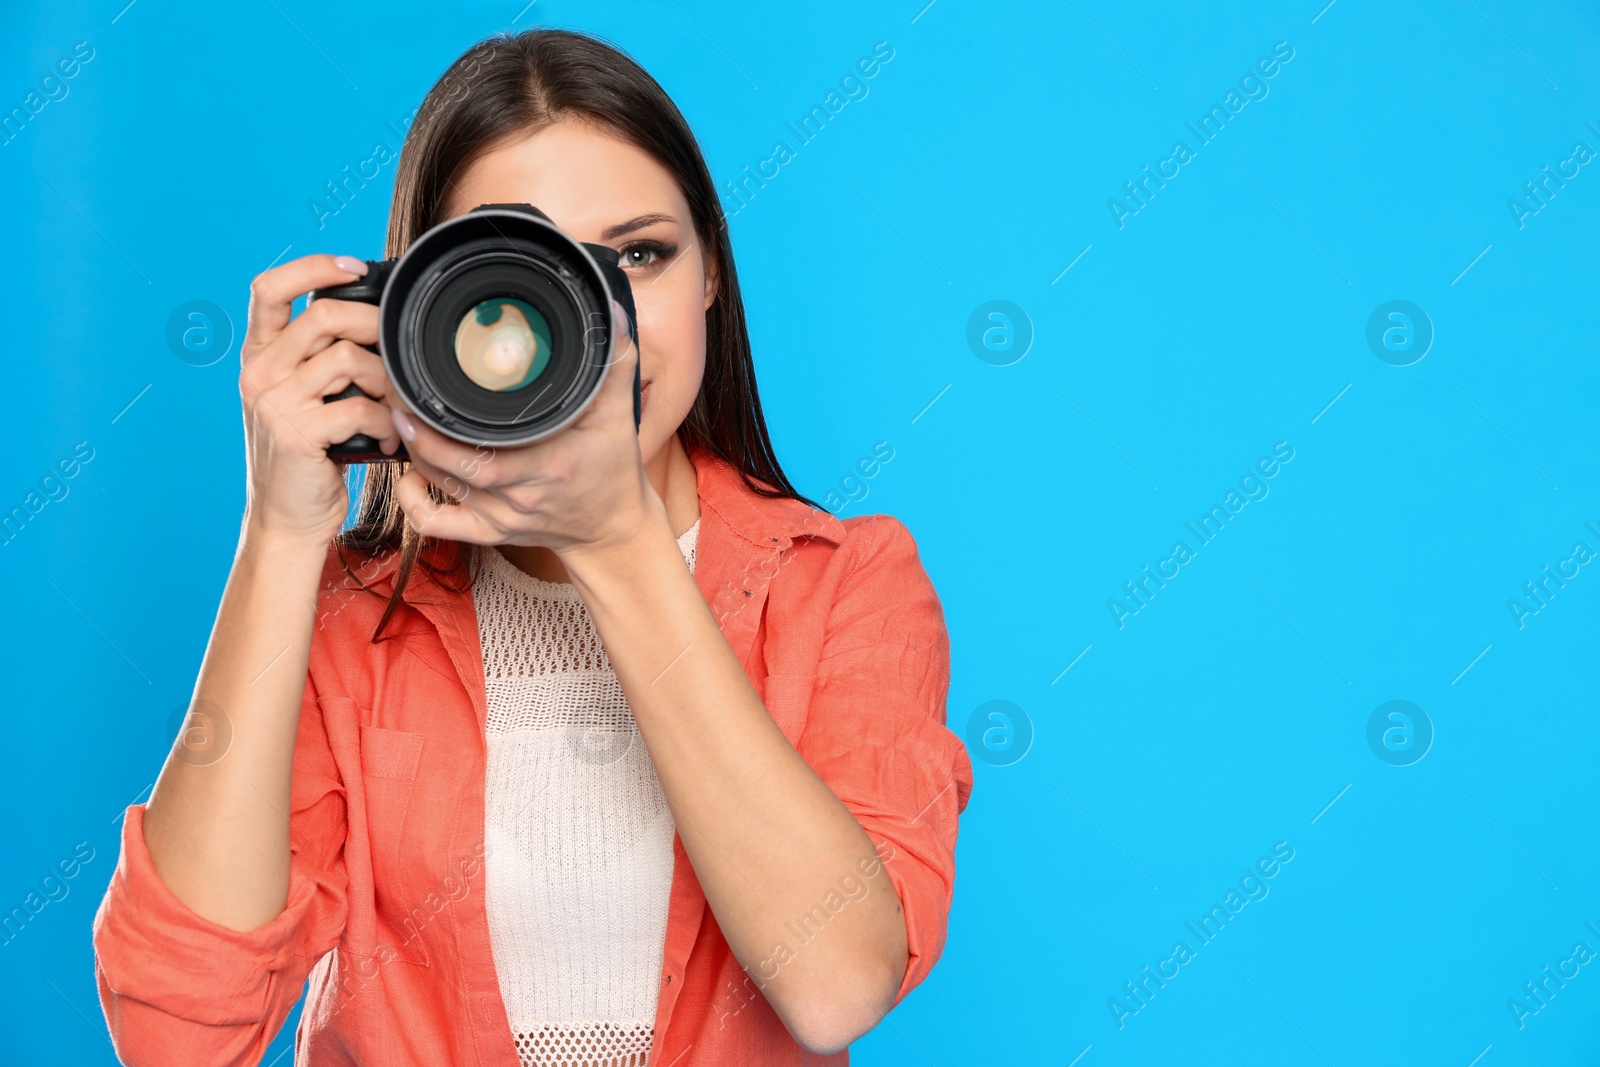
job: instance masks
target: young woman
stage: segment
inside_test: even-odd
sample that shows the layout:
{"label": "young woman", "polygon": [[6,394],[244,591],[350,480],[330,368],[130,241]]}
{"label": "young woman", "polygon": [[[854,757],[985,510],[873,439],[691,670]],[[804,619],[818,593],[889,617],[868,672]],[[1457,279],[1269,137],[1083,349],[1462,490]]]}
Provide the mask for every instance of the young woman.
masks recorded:
{"label": "young woman", "polygon": [[[402,150],[387,244],[392,257],[430,227],[483,203],[534,203],[572,237],[617,248],[636,297],[638,331],[585,414],[554,436],[521,449],[472,448],[431,431],[395,398],[376,355],[377,308],[325,298],[292,317],[295,298],[363,273],[355,258],[307,255],[255,278],[241,373],[250,487],[242,534],[185,728],[147,803],[127,808],[119,863],[94,925],[101,1003],[124,1064],[255,1065],[310,980],[297,1041],[296,1064],[616,1067],[797,1064],[844,1050],[926,977],[941,952],[952,895],[957,821],[973,783],[966,751],[944,724],[950,657],[941,607],[905,526],[884,515],[840,520],[798,495],[777,465],[762,417],[729,240],[708,171],[686,122],[657,83],[620,51],[586,36],[542,29],[475,45],[431,89]],[[323,449],[358,432],[407,447],[411,462],[369,467],[357,522],[345,533],[346,483]],[[642,425],[634,429],[631,390],[636,360],[644,381]],[[373,398],[322,403],[352,381]]]}

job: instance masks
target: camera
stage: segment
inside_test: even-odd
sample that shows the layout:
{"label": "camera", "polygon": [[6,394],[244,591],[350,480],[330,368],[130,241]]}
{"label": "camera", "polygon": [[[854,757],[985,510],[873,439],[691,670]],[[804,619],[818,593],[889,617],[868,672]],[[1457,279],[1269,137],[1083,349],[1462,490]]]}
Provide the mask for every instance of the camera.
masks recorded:
{"label": "camera", "polygon": [[[629,281],[613,248],[575,240],[529,204],[486,204],[434,226],[418,238],[399,259],[368,261],[369,273],[354,282],[311,291],[307,302],[328,298],[365,302],[380,307],[379,353],[395,390],[410,410],[433,429],[467,444],[515,447],[549,437],[576,419],[592,401],[621,351],[612,299],[627,312],[629,338],[637,345],[635,310]],[[403,442],[394,455],[382,454],[377,439],[361,434],[326,449],[338,464],[408,460]],[[640,378],[636,360],[633,385],[635,426],[641,417]],[[366,394],[353,384],[324,402]]]}

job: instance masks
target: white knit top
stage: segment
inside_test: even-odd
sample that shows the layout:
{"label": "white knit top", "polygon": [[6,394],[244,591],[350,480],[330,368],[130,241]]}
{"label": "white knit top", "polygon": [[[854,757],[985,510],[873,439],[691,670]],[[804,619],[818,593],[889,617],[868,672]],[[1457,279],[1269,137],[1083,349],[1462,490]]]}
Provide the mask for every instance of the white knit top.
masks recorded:
{"label": "white knit top", "polygon": [[[493,958],[522,1067],[644,1067],[647,1063],[660,984],[673,860],[674,825],[651,760],[586,606],[572,584],[544,582],[522,571],[490,547],[473,587],[487,688],[487,755],[485,891]],[[692,572],[699,520],[677,540]]]}

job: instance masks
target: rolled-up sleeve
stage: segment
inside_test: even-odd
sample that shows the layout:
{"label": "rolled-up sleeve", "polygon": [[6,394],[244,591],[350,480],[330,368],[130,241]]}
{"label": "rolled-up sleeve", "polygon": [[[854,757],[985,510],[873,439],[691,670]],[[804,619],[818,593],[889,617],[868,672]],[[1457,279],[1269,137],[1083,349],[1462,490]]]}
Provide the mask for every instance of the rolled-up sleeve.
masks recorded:
{"label": "rolled-up sleeve", "polygon": [[905,912],[909,962],[895,1000],[896,1005],[927,976],[943,950],[953,895],[958,815],[965,809],[973,783],[972,766],[963,744],[945,725],[950,672],[949,638],[940,602],[908,529],[893,517],[877,515],[853,525],[842,549],[854,556],[829,612],[813,698],[798,750],[858,820],[876,845]]}
{"label": "rolled-up sleeve", "polygon": [[346,818],[345,790],[332,757],[315,687],[308,676],[298,725],[291,793],[291,858],[289,892],[283,912],[263,926],[242,933],[197,915],[172,893],[154,868],[143,834],[144,804],[129,805],[124,818],[119,860],[93,922],[93,943],[100,1000],[118,1058],[130,1067],[181,1063],[193,1067],[227,1067],[257,1064],[300,996],[311,967],[338,941],[345,924],[347,888],[344,854]]}

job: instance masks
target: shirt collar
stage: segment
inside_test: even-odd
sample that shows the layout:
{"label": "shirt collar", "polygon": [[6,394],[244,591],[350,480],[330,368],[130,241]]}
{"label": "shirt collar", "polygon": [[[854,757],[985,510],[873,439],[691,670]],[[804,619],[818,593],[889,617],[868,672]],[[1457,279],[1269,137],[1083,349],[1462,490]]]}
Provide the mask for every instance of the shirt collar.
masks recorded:
{"label": "shirt collar", "polygon": [[[818,536],[839,544],[844,540],[844,524],[832,514],[792,498],[766,496],[747,485],[742,472],[728,461],[702,448],[689,452],[695,467],[702,514],[710,510],[736,534],[755,548],[785,550],[797,537]],[[752,482],[769,492],[773,487],[759,479],[751,478]]]}

